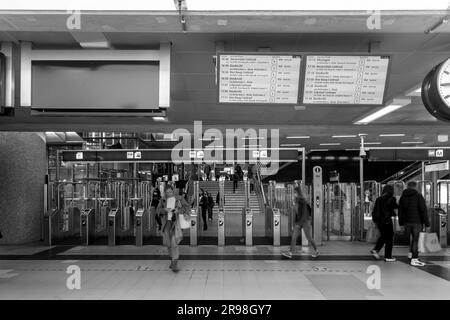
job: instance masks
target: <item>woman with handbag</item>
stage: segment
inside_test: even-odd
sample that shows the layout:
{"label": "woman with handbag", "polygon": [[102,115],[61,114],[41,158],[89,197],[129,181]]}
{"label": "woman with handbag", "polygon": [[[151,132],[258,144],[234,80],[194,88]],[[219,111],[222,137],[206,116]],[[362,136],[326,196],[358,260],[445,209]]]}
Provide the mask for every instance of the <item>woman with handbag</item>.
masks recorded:
{"label": "woman with handbag", "polygon": [[171,262],[169,268],[171,268],[173,272],[178,272],[179,247],[178,246],[183,237],[180,222],[180,215],[188,215],[189,209],[189,205],[183,197],[175,196],[173,188],[171,185],[166,185],[164,192],[164,196],[159,203],[156,212],[160,215],[163,227],[162,226],[163,240],[163,245],[167,247]]}

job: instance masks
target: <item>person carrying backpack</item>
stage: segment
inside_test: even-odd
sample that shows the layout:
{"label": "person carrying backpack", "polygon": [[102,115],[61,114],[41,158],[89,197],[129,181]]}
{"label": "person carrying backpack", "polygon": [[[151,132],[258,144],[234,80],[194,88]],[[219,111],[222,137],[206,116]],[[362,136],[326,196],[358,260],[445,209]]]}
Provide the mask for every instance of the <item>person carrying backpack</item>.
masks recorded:
{"label": "person carrying backpack", "polygon": [[407,234],[410,238],[410,251],[407,257],[411,259],[410,264],[414,266],[423,266],[426,264],[418,259],[418,248],[419,234],[423,229],[423,225],[428,228],[430,225],[425,199],[417,190],[417,183],[411,180],[407,185],[407,189],[404,190],[400,198],[398,211],[399,225],[403,227],[404,226]]}
{"label": "person carrying backpack", "polygon": [[292,237],[291,240],[290,250],[280,253],[284,256],[288,258],[292,258],[292,253],[296,251],[296,247],[297,239],[301,234],[302,228],[309,243],[312,247],[314,251],[311,255],[314,259],[319,255],[316,244],[312,236],[312,225],[311,208],[303,194],[300,187],[296,187],[294,190],[295,198],[295,219]]}
{"label": "person carrying backpack", "polygon": [[397,260],[392,257],[393,240],[394,236],[394,230],[392,218],[396,215],[394,210],[398,208],[397,202],[394,196],[394,189],[392,185],[386,185],[382,191],[382,195],[376,199],[372,213],[372,220],[377,226],[381,234],[377,241],[377,242],[371,253],[376,259],[380,259],[379,252],[385,245],[385,262],[393,262]]}

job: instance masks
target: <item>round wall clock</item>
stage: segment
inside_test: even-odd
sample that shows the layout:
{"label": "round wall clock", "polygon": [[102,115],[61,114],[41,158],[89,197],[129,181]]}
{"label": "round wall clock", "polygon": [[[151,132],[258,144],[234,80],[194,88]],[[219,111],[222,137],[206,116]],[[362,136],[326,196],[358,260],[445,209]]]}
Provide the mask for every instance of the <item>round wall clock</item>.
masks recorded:
{"label": "round wall clock", "polygon": [[450,58],[449,58],[432,69],[425,78],[422,84],[422,100],[426,108],[432,115],[438,119],[446,121],[450,121]]}

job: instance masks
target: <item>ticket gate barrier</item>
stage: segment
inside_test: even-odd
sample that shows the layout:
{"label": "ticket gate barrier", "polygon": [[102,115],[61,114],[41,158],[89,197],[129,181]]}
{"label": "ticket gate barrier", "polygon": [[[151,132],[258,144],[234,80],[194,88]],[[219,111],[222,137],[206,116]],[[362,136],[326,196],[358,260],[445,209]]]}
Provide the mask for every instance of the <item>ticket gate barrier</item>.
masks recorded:
{"label": "ticket gate barrier", "polygon": [[198,244],[198,210],[194,209],[191,209],[190,216],[190,246],[197,246]]}
{"label": "ticket gate barrier", "polygon": [[225,213],[223,208],[219,208],[218,215],[218,220],[217,218],[218,224],[218,246],[224,246],[225,244]]}
{"label": "ticket gate barrier", "polygon": [[437,233],[439,243],[440,243],[441,247],[447,247],[447,214],[443,209],[439,207],[435,207],[432,211],[431,216],[431,231]]}
{"label": "ticket gate barrier", "polygon": [[136,246],[142,246],[143,244],[143,237],[144,213],[144,209],[139,209],[136,211],[135,218],[135,236]]}
{"label": "ticket gate barrier", "polygon": [[273,222],[272,226],[273,234],[273,246],[280,246],[281,242],[280,238],[281,232],[281,214],[279,209],[275,208],[271,210],[273,211],[272,212]]}
{"label": "ticket gate barrier", "polygon": [[109,214],[108,217],[108,245],[110,246],[114,246],[116,245],[116,241],[120,231],[120,209],[112,209]]}
{"label": "ticket gate barrier", "polygon": [[53,235],[55,232],[55,225],[54,221],[55,221],[57,215],[59,215],[61,210],[59,209],[53,209],[51,210],[46,210],[48,211],[44,213],[44,242],[45,244],[50,246],[52,245],[52,241]]}
{"label": "ticket gate barrier", "polygon": [[83,245],[88,245],[92,242],[95,232],[95,210],[93,209],[84,209],[81,213],[81,221],[80,225],[81,241]]}
{"label": "ticket gate barrier", "polygon": [[248,246],[252,246],[253,242],[253,211],[249,208],[245,208],[243,209],[242,218],[242,233],[245,241],[245,245]]}

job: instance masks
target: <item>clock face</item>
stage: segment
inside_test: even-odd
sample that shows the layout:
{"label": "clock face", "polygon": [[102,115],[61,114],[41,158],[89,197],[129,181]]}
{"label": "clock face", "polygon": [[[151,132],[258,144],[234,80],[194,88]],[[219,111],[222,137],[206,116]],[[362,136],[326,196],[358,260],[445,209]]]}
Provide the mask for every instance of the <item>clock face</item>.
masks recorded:
{"label": "clock face", "polygon": [[447,59],[442,65],[439,69],[437,77],[437,89],[440,96],[442,100],[448,108],[449,106],[450,108],[450,59]]}

